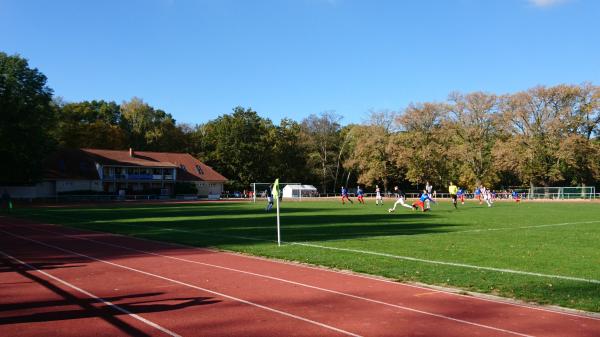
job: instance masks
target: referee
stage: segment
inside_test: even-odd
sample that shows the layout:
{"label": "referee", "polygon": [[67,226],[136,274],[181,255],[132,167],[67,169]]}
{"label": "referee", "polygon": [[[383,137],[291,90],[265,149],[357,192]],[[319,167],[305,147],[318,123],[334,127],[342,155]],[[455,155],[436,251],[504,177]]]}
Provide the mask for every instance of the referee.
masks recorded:
{"label": "referee", "polygon": [[450,196],[452,200],[453,205],[455,208],[456,210],[457,206],[457,193],[458,189],[456,185],[453,184],[453,182],[450,182],[450,185],[448,189],[449,191]]}

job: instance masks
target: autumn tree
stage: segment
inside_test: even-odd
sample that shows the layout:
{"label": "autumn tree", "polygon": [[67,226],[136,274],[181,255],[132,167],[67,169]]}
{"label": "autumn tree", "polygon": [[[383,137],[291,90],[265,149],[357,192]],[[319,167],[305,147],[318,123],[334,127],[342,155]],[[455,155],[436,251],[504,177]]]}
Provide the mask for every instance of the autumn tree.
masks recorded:
{"label": "autumn tree", "polygon": [[496,144],[496,165],[500,169],[516,170],[521,180],[531,185],[538,185],[547,186],[563,179],[560,162],[556,155],[560,145],[561,136],[565,129],[565,123],[561,121],[561,116],[565,115],[565,110],[572,106],[572,101],[576,97],[568,90],[559,86],[549,88],[541,86],[504,97],[502,108],[504,117],[508,124],[508,130],[512,135],[510,139]]}
{"label": "autumn tree", "polygon": [[450,130],[453,134],[451,138],[452,146],[448,155],[452,160],[461,163],[457,173],[458,183],[468,186],[476,186],[484,183],[489,186],[495,179],[492,162],[492,149],[496,141],[501,128],[499,126],[500,120],[498,111],[499,103],[496,95],[479,92],[467,94],[453,93],[449,96],[451,103],[450,107],[451,125]]}
{"label": "autumn tree", "polygon": [[410,104],[396,120],[402,130],[393,136],[390,142],[390,151],[397,166],[406,170],[406,179],[415,184],[422,184],[429,181],[438,186],[445,185],[449,177],[449,161],[447,155],[450,144],[450,139],[446,126],[449,107],[445,103],[423,103],[421,104]]}
{"label": "autumn tree", "polygon": [[358,183],[370,186],[379,182],[383,182],[384,191],[389,191],[389,181],[398,180],[398,170],[393,160],[393,156],[389,145],[395,126],[396,112],[387,110],[371,110],[368,119],[361,125],[356,125],[351,128],[350,134],[352,141],[351,146],[352,150],[344,165],[349,169],[355,169],[358,173]]}
{"label": "autumn tree", "polygon": [[140,98],[134,97],[129,101],[123,102],[120,107],[123,121],[123,125],[128,135],[130,146],[136,149],[143,150],[157,150],[172,149],[172,144],[168,144],[173,134],[178,132],[175,129],[175,121],[172,115],[160,109],[156,109],[146,103]]}

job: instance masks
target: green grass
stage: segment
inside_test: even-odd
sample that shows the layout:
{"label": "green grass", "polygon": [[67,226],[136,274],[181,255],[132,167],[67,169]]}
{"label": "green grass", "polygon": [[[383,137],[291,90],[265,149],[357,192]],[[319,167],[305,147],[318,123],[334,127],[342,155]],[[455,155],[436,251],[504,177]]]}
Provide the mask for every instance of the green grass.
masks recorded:
{"label": "green grass", "polygon": [[[365,205],[342,205],[337,201],[315,202],[283,202],[281,212],[282,238],[287,244],[276,246],[275,214],[263,212],[264,204],[226,203],[142,205],[66,208],[34,208],[17,210],[17,215],[55,224],[124,234],[157,240],[174,242],[203,247],[208,246],[257,255],[304,262],[383,276],[402,281],[415,281],[520,299],[545,304],[550,304],[596,312],[600,312],[600,203],[526,203],[497,202],[491,209],[471,201],[455,211],[447,201],[433,206],[433,212],[423,213],[401,208],[391,215],[387,211],[390,201],[382,208],[372,203]],[[553,277],[520,274],[512,271],[519,271],[559,276]],[[432,261],[464,264],[469,266],[437,264]],[[511,270],[505,271],[479,269],[475,267],[482,267]],[[565,225],[525,228],[529,226],[551,225],[569,223]],[[409,260],[401,257],[410,257],[428,261]],[[571,280],[559,277],[573,277],[585,280]],[[377,255],[372,253],[390,254],[397,257]],[[323,247],[331,247],[344,250],[331,250]]]}

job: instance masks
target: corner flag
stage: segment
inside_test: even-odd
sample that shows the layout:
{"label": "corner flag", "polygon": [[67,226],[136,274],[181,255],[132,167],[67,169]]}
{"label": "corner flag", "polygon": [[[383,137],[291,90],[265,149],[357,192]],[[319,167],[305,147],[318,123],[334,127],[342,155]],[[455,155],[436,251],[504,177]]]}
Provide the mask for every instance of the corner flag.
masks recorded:
{"label": "corner flag", "polygon": [[279,196],[279,179],[277,178],[274,183],[273,186],[272,191],[272,195],[273,193],[274,198],[278,198]]}
{"label": "corner flag", "polygon": [[280,226],[279,205],[279,179],[277,178],[274,183],[273,186],[272,190],[272,194],[276,201],[277,224],[277,238],[278,246],[282,245],[281,244]]}

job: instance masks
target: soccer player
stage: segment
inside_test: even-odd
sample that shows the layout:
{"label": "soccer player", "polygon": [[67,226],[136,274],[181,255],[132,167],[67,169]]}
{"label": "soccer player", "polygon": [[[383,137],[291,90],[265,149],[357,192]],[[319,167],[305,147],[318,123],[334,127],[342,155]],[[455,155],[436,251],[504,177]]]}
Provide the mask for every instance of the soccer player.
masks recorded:
{"label": "soccer player", "polygon": [[458,190],[457,186],[452,183],[454,182],[450,182],[449,189],[449,193],[452,200],[453,205],[455,208],[456,210],[457,206],[457,196]]}
{"label": "soccer player", "polygon": [[342,203],[345,204],[344,200],[346,200],[353,204],[353,201],[349,199],[348,194],[348,190],[346,188],[342,186],[341,189],[342,199]]}
{"label": "soccer player", "polygon": [[376,194],[376,205],[383,205],[383,200],[380,188],[376,184],[376,190],[375,188]]}
{"label": "soccer player", "polygon": [[481,192],[481,187],[477,187],[474,193],[475,193],[475,197],[479,202],[479,204],[482,204],[481,194],[482,190]]}
{"label": "soccer player", "polygon": [[265,191],[268,203],[265,209],[267,212],[271,210],[273,206],[273,201],[274,203],[272,191],[270,186],[269,185]]}
{"label": "soccer player", "polygon": [[361,188],[359,184],[357,187],[357,199],[359,203],[364,204],[365,204],[364,199],[364,192]]}
{"label": "soccer player", "polygon": [[490,208],[492,205],[492,198],[490,190],[489,190],[482,186],[480,191],[483,199]]}
{"label": "soccer player", "polygon": [[515,202],[520,203],[521,199],[518,193],[514,190],[512,192],[512,197]]}
{"label": "soccer player", "polygon": [[457,194],[457,198],[461,200],[461,204],[464,205],[464,195],[465,193],[463,189],[462,188],[458,188]]}
{"label": "soccer player", "polygon": [[423,192],[420,197],[416,202],[412,204],[413,209],[415,210],[419,207],[423,213],[424,212],[431,209],[425,207],[425,203],[426,201],[430,201],[434,203],[435,204],[436,202],[432,199],[430,197],[426,190],[423,190]]}
{"label": "soccer player", "polygon": [[399,204],[404,207],[411,209],[413,209],[413,207],[405,203],[406,196],[405,196],[404,192],[399,189],[398,186],[395,186],[394,189],[395,194],[397,199],[393,206],[393,208],[388,209],[389,214],[390,213],[395,211],[397,205]]}
{"label": "soccer player", "polygon": [[[428,196],[432,196],[432,190],[433,186],[427,181],[426,180],[426,185],[425,189]],[[426,208],[429,209],[430,209],[430,199],[429,199],[425,201]]]}

